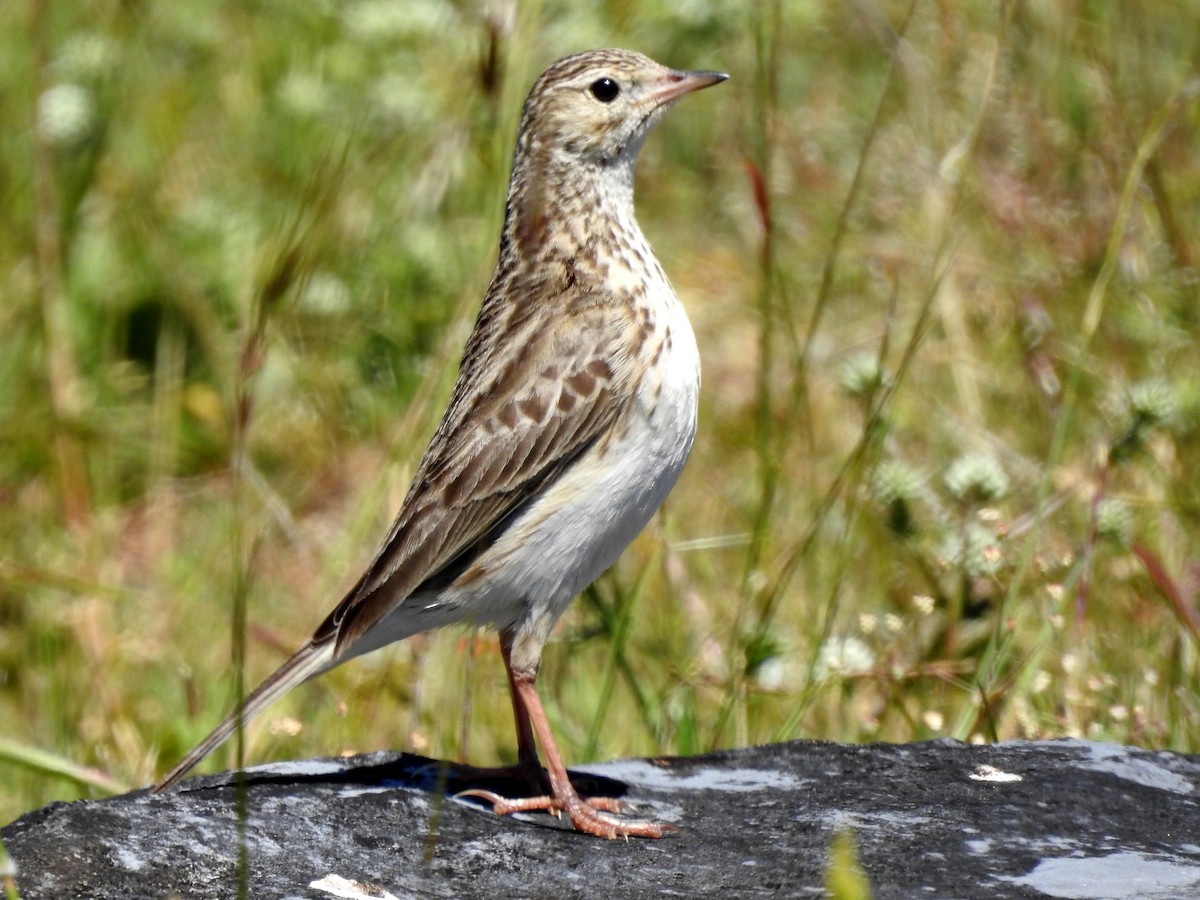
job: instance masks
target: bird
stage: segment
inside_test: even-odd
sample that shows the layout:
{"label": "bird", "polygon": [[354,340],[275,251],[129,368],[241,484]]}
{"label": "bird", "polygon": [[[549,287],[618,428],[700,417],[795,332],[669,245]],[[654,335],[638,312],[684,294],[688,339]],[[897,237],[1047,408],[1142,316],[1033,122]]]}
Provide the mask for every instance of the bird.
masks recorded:
{"label": "bird", "polygon": [[297,685],[353,658],[431,629],[461,623],[497,630],[514,713],[519,771],[546,789],[544,795],[511,800],[481,789],[462,793],[489,801],[497,814],[539,810],[566,817],[578,832],[605,838],[660,837],[674,827],[627,816],[624,805],[608,797],[582,798],[572,785],[535,686],[544,646],[570,601],[610,566],[641,531],[677,481],[695,439],[700,381],[700,353],[687,314],[634,218],[635,161],[650,129],[680,97],[727,80],[725,72],[673,70],[635,51],[602,48],[557,59],[536,79],[522,108],[506,199],[496,267],[465,348],[451,396],[390,530],[365,572],[304,644],[156,784],[156,794],[174,785],[221,742]]}

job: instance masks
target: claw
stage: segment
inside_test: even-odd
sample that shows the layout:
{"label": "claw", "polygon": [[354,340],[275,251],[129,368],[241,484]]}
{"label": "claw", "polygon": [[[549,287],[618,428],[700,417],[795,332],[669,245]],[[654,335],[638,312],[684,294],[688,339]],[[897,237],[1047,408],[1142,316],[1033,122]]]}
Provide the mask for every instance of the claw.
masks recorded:
{"label": "claw", "polygon": [[586,798],[581,798],[586,804],[599,811],[617,814],[622,814],[626,813],[631,809],[630,805],[614,798],[604,797],[588,797]]}
{"label": "claw", "polygon": [[519,812],[544,811],[560,819],[563,812],[567,813],[574,828],[579,831],[608,839],[637,837],[659,838],[667,833],[680,831],[678,827],[641,820],[620,820],[611,816],[628,806],[612,798],[576,798],[575,802],[556,803],[553,797],[546,795],[538,797],[511,799],[487,790],[473,788],[456,793],[452,799],[477,798],[490,803],[496,815],[507,815]]}

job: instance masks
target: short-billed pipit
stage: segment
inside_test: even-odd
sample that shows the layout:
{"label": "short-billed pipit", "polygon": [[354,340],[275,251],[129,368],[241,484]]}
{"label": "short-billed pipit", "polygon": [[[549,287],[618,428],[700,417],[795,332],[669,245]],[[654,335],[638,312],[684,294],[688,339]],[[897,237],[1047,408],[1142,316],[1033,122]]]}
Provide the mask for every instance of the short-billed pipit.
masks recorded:
{"label": "short-billed pipit", "polygon": [[[692,446],[697,418],[700,356],[685,312],[634,218],[634,162],[650,128],[679,96],[726,80],[724,73],[672,71],[633,51],[601,50],[570,55],[552,64],[536,81],[523,108],[508,193],[497,267],[466,348],[450,401],[390,532],[368,569],[305,645],[246,698],[239,713],[245,723],[297,684],[347,660],[426,630],[464,621],[497,628],[516,719],[520,771],[540,773],[537,745],[546,757],[549,796],[510,801],[478,790],[501,813],[535,809],[566,813],[576,829],[598,836],[662,836],[661,825],[618,817],[614,800],[579,798],[569,779],[534,685],[545,642],[570,600],[612,563],[641,530],[675,483]],[[159,792],[173,784],[238,727],[236,711],[185,757],[156,788]]]}

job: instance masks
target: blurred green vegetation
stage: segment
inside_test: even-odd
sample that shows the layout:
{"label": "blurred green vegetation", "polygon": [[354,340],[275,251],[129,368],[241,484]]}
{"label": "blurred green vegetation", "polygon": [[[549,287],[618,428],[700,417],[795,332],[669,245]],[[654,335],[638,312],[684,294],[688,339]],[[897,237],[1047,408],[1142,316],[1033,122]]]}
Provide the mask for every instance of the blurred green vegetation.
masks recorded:
{"label": "blurred green vegetation", "polygon": [[[674,66],[725,69],[733,80],[682,103],[650,138],[638,172],[639,218],[692,316],[705,364],[700,438],[665,512],[565,618],[545,657],[542,687],[567,761],[676,752],[803,737],[846,741],[1080,736],[1200,753],[1200,478],[1198,300],[1200,6],[1183,0],[974,2],[540,3],[363,0],[15,3],[0,4],[0,332],[0,822],[40,804],[151,782],[234,704],[234,597],[246,599],[245,682],[257,682],[303,640],[358,574],[386,530],[438,415],[493,262],[515,123],[528,84],[555,57],[592,46],[630,46]],[[248,731],[248,762],[393,747],[486,764],[515,758],[512,722],[494,638],[456,630],[422,637],[346,666],[295,692]]]}

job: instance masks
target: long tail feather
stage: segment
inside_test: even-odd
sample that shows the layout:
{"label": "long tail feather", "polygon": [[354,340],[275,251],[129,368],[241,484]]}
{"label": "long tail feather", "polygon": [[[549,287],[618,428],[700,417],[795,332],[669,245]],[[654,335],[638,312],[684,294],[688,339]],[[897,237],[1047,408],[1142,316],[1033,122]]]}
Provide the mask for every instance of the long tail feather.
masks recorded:
{"label": "long tail feather", "polygon": [[244,726],[275,701],[299,684],[328,667],[333,660],[335,648],[334,640],[327,640],[320,643],[307,643],[247,696],[240,708],[223,721],[182,759],[154,788],[154,793],[159,793],[171,787],[235,731],[240,723]]}

